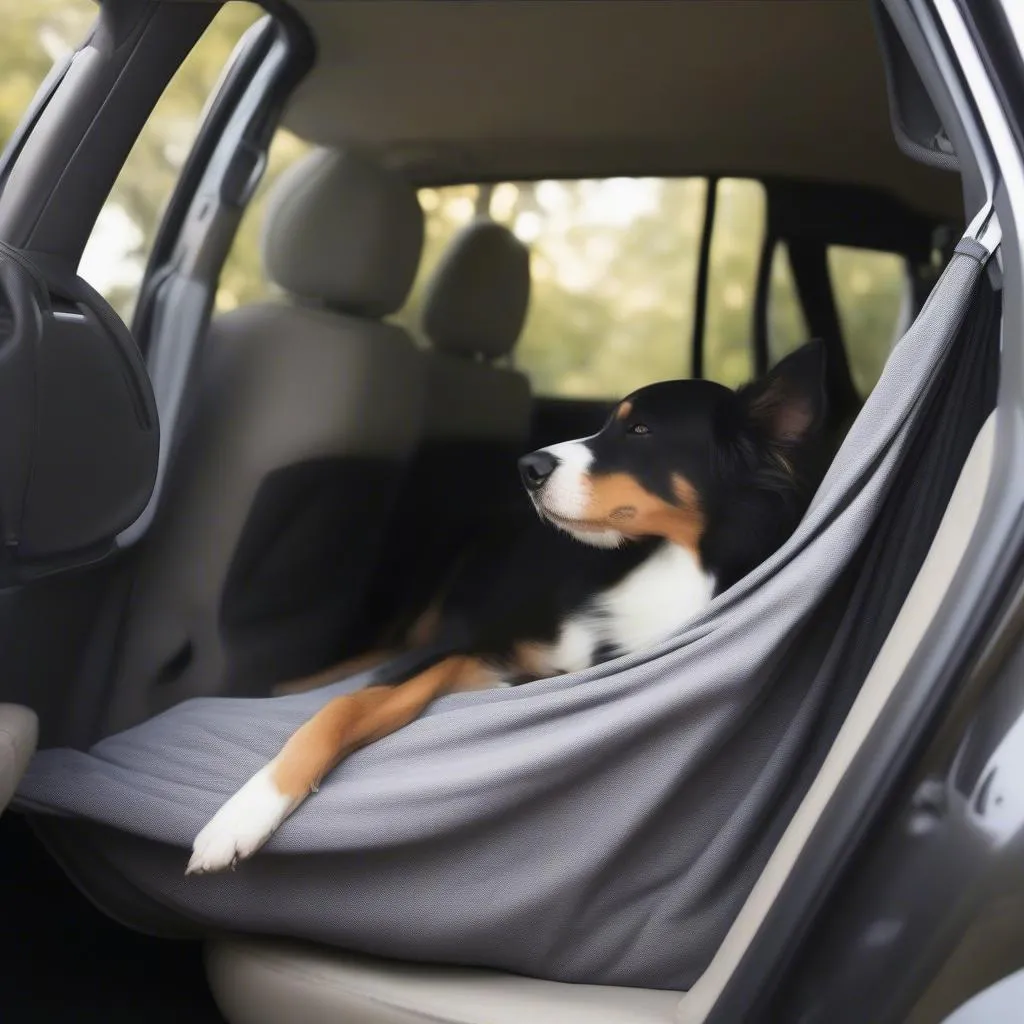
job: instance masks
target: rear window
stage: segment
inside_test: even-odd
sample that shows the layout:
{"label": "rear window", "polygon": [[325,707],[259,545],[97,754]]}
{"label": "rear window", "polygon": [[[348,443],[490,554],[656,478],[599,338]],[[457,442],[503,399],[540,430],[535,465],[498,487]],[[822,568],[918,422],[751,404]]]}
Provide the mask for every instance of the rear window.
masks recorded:
{"label": "rear window", "polygon": [[907,265],[902,258],[892,253],[836,246],[830,246],[828,252],[828,267],[854,382],[861,394],[867,394],[878,380],[892,346],[910,324],[910,291]]}
{"label": "rear window", "polygon": [[[425,285],[440,256],[459,230],[476,216],[488,216],[512,229],[531,249],[532,293],[529,313],[513,363],[529,377],[536,395],[573,398],[614,398],[654,380],[691,376],[698,265],[709,186],[708,179],[615,178],[571,181],[512,182],[421,189],[419,195],[426,218],[426,244],[418,277],[406,306],[395,319],[418,332]],[[703,344],[705,376],[734,387],[753,376],[752,340],[757,275],[766,224],[766,192],[761,182],[749,179],[717,179]],[[864,394],[874,385],[901,321],[907,289],[905,261],[891,254],[834,248],[829,253],[829,267],[855,380]],[[770,353],[774,360],[809,338],[784,247],[779,246],[773,257],[768,309]]]}
{"label": "rear window", "polygon": [[623,393],[656,378],[678,377],[690,374],[690,352],[699,243],[707,185],[705,179],[620,178],[616,179],[500,184],[489,189],[472,186],[421,190],[420,197],[427,219],[427,242],[418,280],[400,319],[415,330],[419,323],[424,285],[438,259],[457,231],[475,216],[487,215],[511,228],[531,249],[532,290],[529,314],[515,354],[515,364],[528,375],[537,393],[576,397],[609,396]]}

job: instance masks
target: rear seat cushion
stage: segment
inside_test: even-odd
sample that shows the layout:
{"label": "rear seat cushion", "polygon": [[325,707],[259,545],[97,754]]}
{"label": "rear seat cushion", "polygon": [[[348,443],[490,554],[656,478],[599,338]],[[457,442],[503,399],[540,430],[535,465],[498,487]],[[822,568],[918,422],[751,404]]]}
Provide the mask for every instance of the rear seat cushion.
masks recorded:
{"label": "rear seat cushion", "polygon": [[218,1005],[231,1024],[279,1024],[282,1020],[315,1024],[507,1024],[674,1024],[679,993],[646,989],[551,982],[491,970],[413,964],[355,955],[302,943],[231,936],[211,941],[206,952],[207,974]]}

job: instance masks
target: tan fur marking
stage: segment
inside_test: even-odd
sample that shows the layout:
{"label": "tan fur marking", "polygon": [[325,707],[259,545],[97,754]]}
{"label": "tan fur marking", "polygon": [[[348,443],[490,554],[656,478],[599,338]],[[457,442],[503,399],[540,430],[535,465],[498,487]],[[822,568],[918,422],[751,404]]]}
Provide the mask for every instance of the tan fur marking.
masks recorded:
{"label": "tan fur marking", "polygon": [[512,668],[520,674],[537,678],[545,678],[556,673],[547,656],[544,645],[523,641],[515,644],[512,653]]}
{"label": "tan fur marking", "polygon": [[494,671],[479,659],[465,656],[457,656],[444,659],[405,682],[392,687],[375,686],[331,700],[292,735],[273,762],[271,777],[279,792],[296,800],[303,800],[341,760],[356,750],[393,732],[412,721],[435,699],[445,694],[480,687],[494,681]]}
{"label": "tan fur marking", "polygon": [[617,420],[624,420],[630,416],[633,408],[632,402],[626,400],[619,405],[615,415]]}
{"label": "tan fur marking", "polygon": [[[590,476],[590,501],[584,514],[586,527],[594,529],[615,529],[628,537],[659,536],[696,552],[705,524],[698,494],[692,484],[679,474],[673,474],[672,481],[678,503],[668,502],[644,489],[636,479],[625,473]],[[626,508],[636,511],[629,517],[622,516],[620,511]]]}

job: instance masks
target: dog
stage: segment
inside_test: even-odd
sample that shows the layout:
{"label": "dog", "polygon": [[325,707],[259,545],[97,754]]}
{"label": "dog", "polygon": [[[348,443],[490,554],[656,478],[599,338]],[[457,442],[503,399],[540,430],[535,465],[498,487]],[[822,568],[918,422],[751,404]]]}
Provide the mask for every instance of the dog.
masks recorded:
{"label": "dog", "polygon": [[[598,434],[537,450],[519,459],[523,501],[464,558],[438,598],[420,616],[410,634],[414,644],[432,644],[430,657],[401,675],[330,700],[290,737],[280,752],[225,803],[195,839],[187,875],[224,870],[253,855],[344,757],[414,720],[430,702],[444,695],[498,685],[512,685],[577,671],[647,648],[678,633],[698,612],[777,550],[796,528],[829,461],[826,348],[813,341],[789,355],[760,380],[735,390],[700,379],[653,383],[622,399]],[[341,665],[312,680],[322,684],[342,677]]]}

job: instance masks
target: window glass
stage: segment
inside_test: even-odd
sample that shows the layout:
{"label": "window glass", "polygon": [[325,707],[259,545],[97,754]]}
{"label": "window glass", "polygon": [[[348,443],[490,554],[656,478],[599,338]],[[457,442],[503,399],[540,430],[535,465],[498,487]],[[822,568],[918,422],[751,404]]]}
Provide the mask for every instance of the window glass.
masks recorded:
{"label": "window glass", "polygon": [[768,300],[768,338],[769,360],[772,365],[810,339],[810,333],[796,287],[787,249],[784,243],[776,245],[773,253]]}
{"label": "window glass", "polygon": [[0,66],[4,70],[0,79],[0,146],[4,146],[16,128],[39,87],[55,63],[65,59],[85,37],[98,12],[98,5],[91,0],[0,0],[0,14],[4,26],[0,42]]}
{"label": "window glass", "polygon": [[716,207],[710,254],[704,356],[704,375],[733,388],[753,377],[753,315],[758,267],[766,224],[766,194],[761,182],[745,179],[720,179],[717,184]]}
{"label": "window glass", "polygon": [[234,1],[223,6],[169,83],[131,151],[99,217],[80,264],[79,273],[108,300],[126,322],[131,318],[145,265],[162,213],[197,133],[204,107],[241,35],[264,14],[256,4]]}
{"label": "window glass", "polygon": [[[425,243],[420,267],[406,304],[393,318],[420,339],[425,288],[437,263],[458,232],[476,217],[487,216],[507,226],[531,248],[531,308],[513,359],[540,396],[613,398],[653,381],[690,375],[697,263],[707,192],[706,179],[616,179],[568,181],[504,182],[485,186],[470,184],[419,189],[419,199],[425,215]],[[760,181],[724,178],[718,182],[717,207],[711,245],[705,343],[705,376],[735,387],[753,375],[752,334],[757,271],[766,223],[766,193]],[[906,283],[902,259],[888,254],[831,247],[828,258],[856,382],[865,394],[876,380],[904,310]],[[309,149],[308,144],[280,130],[272,146],[268,173],[246,215],[221,279],[216,305],[220,311],[276,295],[260,267],[259,238],[267,191],[281,170]],[[810,338],[785,245],[778,245],[773,253],[768,308],[769,354],[773,363]]]}
{"label": "window glass", "polygon": [[279,297],[282,293],[263,273],[260,239],[268,192],[282,171],[305,154],[313,147],[288,131],[279,129],[275,134],[268,152],[267,169],[239,224],[234,243],[221,274],[216,297],[216,312],[226,312],[242,305]]}
{"label": "window glass", "polygon": [[698,248],[706,193],[705,179],[612,179],[499,184],[487,189],[469,186],[420,190],[420,197],[427,219],[425,254],[413,293],[398,319],[418,330],[424,286],[439,257],[456,232],[477,215],[485,214],[510,227],[531,249],[532,294],[528,318],[515,353],[515,364],[529,376],[537,394],[576,397],[616,397],[651,381],[689,375]]}
{"label": "window glass", "polygon": [[906,328],[910,309],[910,285],[906,261],[898,255],[870,250],[833,246],[828,249],[828,265],[852,375],[858,392],[866,396],[877,382],[893,345]]}

